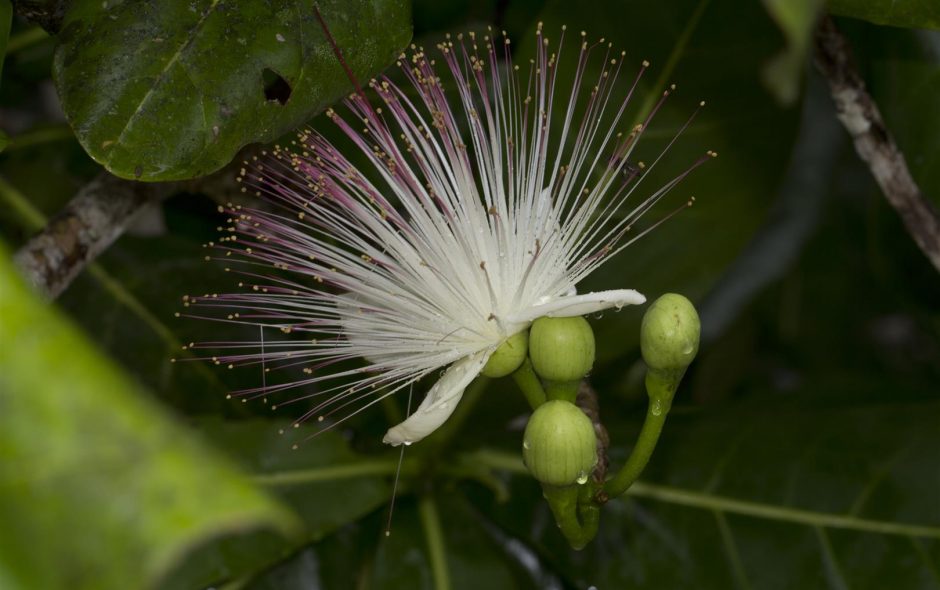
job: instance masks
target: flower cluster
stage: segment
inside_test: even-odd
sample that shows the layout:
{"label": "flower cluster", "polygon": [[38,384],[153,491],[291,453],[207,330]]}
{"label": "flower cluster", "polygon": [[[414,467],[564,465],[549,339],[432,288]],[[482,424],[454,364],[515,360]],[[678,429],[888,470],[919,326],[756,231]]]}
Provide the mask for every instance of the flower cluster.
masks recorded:
{"label": "flower cluster", "polygon": [[[633,149],[669,92],[636,124],[626,122],[628,106],[649,63],[643,62],[624,95],[618,88],[625,57],[601,41],[591,44],[581,33],[578,63],[571,83],[560,81],[557,64],[566,33],[553,48],[538,26],[535,57],[523,70],[514,64],[506,35],[460,35],[437,46],[443,69],[419,47],[397,61],[407,83],[400,86],[384,75],[368,84],[378,100],[357,93],[345,99],[346,117],[331,109],[326,113],[354,147],[346,155],[320,133],[304,130],[290,149],[278,147],[247,164],[239,179],[243,190],[266,199],[264,205],[224,207],[231,220],[216,248],[243,273],[242,292],[185,299],[186,306],[223,309],[209,317],[261,327],[259,341],[194,345],[223,350],[216,363],[304,370],[301,378],[237,392],[237,396],[256,397],[292,390],[292,401],[313,400],[303,419],[349,416],[446,368],[413,413],[385,434],[386,444],[410,444],[430,434],[449,417],[468,384],[481,373],[495,350],[538,318],[576,316],[646,301],[634,289],[577,294],[575,285],[636,238],[624,239],[634,223],[693,169],[714,154],[706,153],[673,179],[640,199],[631,197],[675,140],[647,165],[632,162]],[[604,60],[597,78],[586,79],[591,56]],[[450,75],[446,84],[438,75],[443,70]]]}

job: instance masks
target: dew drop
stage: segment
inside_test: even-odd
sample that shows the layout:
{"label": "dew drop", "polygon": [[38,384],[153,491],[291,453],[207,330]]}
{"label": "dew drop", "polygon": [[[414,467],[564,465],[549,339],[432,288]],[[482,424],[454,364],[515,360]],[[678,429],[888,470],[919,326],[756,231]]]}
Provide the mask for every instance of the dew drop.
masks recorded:
{"label": "dew drop", "polygon": [[694,348],[694,347],[693,343],[689,342],[688,342],[684,348],[682,350],[682,354],[683,354],[687,355],[692,353]]}
{"label": "dew drop", "polygon": [[580,485],[581,485],[585,484],[588,480],[588,475],[585,471],[581,471],[576,479],[576,483]]}
{"label": "dew drop", "polygon": [[412,442],[413,441],[408,440],[404,440],[406,441],[403,441],[404,446],[411,446]]}
{"label": "dew drop", "polygon": [[650,411],[652,415],[657,416],[662,415],[663,411],[663,405],[661,401],[657,400],[653,400],[651,406]]}
{"label": "dew drop", "polygon": [[530,449],[531,447],[531,446],[528,440],[524,440],[523,443],[523,448],[526,449]]}

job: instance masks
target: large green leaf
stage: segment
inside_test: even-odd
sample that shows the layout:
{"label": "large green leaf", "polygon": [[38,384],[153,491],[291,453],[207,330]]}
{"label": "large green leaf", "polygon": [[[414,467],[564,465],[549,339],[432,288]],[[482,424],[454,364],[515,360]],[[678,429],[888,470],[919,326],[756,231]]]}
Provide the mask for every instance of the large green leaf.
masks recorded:
{"label": "large green leaf", "polygon": [[0,251],[0,390],[0,585],[4,588],[149,588],[173,573],[192,552],[216,536],[295,533],[298,528],[297,518],[170,418],[97,352],[77,330],[35,297],[19,280],[5,250]]}
{"label": "large green leaf", "polygon": [[251,590],[297,590],[313,587],[341,590],[352,587],[388,590],[436,590],[429,554],[427,535],[420,512],[421,503],[434,502],[443,528],[443,541],[450,587],[456,590],[483,588],[498,590],[543,590],[557,587],[557,580],[533,563],[522,563],[522,559],[538,560],[535,555],[527,552],[511,539],[501,536],[494,525],[459,493],[445,487],[435,499],[399,498],[389,537],[383,535],[385,523],[377,514],[304,550],[291,559],[254,580],[246,587]]}
{"label": "large green leaf", "polygon": [[254,420],[246,422],[208,423],[204,428],[208,436],[229,450],[244,468],[254,473],[256,481],[272,488],[300,515],[305,524],[307,541],[319,540],[339,527],[385,504],[390,496],[389,480],[392,474],[387,468],[395,461],[378,460],[373,461],[351,450],[341,434],[335,431],[318,432],[319,426],[306,426],[300,429],[292,428],[289,421]]}
{"label": "large green leaf", "polygon": [[[523,540],[575,587],[622,588],[854,588],[885,587],[923,590],[940,587],[940,508],[936,496],[940,478],[936,455],[940,437],[935,421],[940,409],[938,402],[871,406],[825,404],[804,399],[797,403],[764,402],[745,407],[672,416],[644,481],[632,488],[628,497],[605,506],[598,538],[583,552],[573,554],[552,526],[545,527],[547,508],[530,504],[534,486],[527,478],[514,487],[513,500],[504,507],[484,501],[480,512],[492,515],[509,533]],[[629,439],[633,433],[612,425],[615,439]],[[622,464],[623,456],[616,456],[612,463]]]}
{"label": "large green leaf", "polygon": [[[230,161],[241,147],[251,142],[269,142],[299,125],[349,91],[350,83],[329,46],[314,13],[312,0],[200,0],[192,3],[170,2],[144,3],[77,0],[65,16],[52,68],[64,111],[82,144],[92,157],[117,176],[151,181],[189,178],[213,172]],[[319,6],[351,68],[363,82],[390,63],[410,38],[410,12],[407,0],[352,1],[319,1]]]}
{"label": "large green leaf", "polygon": [[[207,420],[199,422],[205,434],[220,447],[225,448],[242,467],[255,474],[255,482],[267,486],[299,515],[303,523],[303,533],[289,539],[267,536],[255,536],[236,545],[225,539],[204,548],[195,559],[190,560],[188,569],[179,571],[167,588],[197,588],[229,580],[240,573],[260,570],[285,558],[304,545],[319,540],[387,503],[390,493],[388,465],[395,465],[386,461],[370,461],[350,450],[342,436],[335,432],[325,432],[309,440],[302,440],[315,432],[312,428],[292,429],[288,421],[255,420],[244,421]],[[243,567],[247,560],[253,568]]]}
{"label": "large green leaf", "polygon": [[829,8],[834,14],[867,20],[876,24],[903,27],[940,29],[940,4],[932,0],[829,0]]}
{"label": "large green leaf", "polygon": [[[916,590],[940,589],[940,511],[935,492],[940,482],[935,450],[940,443],[935,417],[940,410],[939,402],[861,405],[850,397],[844,402],[822,402],[820,396],[777,402],[760,401],[707,412],[680,412],[672,417],[649,471],[625,498],[605,506],[598,538],[582,552],[572,552],[554,525],[537,484],[526,474],[518,453],[470,452],[462,461],[513,473],[511,501],[501,505],[489,491],[472,484],[454,486],[434,470],[422,472],[417,489],[406,475],[406,486],[420,497],[401,496],[389,539],[383,538],[384,514],[376,514],[323,540],[254,580],[250,588],[300,589],[314,582],[325,588],[433,588],[427,536],[420,514],[421,495],[433,489],[444,538],[447,568],[453,587],[522,588],[789,588],[887,587]],[[616,442],[634,437],[637,426],[616,418],[608,422]],[[279,475],[297,481],[298,491],[317,489],[302,483],[310,474],[302,467]],[[616,452],[612,464],[623,464],[623,452]]]}

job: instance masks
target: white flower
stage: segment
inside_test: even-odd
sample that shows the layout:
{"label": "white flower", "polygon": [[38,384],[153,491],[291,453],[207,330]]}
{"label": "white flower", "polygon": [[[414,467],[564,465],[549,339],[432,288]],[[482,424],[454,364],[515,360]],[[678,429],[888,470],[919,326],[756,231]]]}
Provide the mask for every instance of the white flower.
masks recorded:
{"label": "white flower", "polygon": [[[222,247],[246,263],[245,292],[190,299],[191,304],[227,307],[230,321],[279,328],[285,332],[310,334],[308,338],[270,339],[264,341],[205,345],[250,351],[217,357],[217,364],[263,364],[264,369],[304,367],[305,378],[238,392],[251,397],[302,387],[308,392],[293,400],[319,400],[300,420],[359,411],[429,375],[446,369],[413,414],[385,434],[386,444],[410,444],[430,434],[450,416],[466,388],[501,344],[541,316],[576,316],[646,301],[642,294],[626,289],[576,295],[575,285],[626,244],[620,240],[638,218],[704,158],[625,212],[625,203],[662,154],[649,166],[627,164],[649,119],[624,131],[624,111],[646,65],[645,61],[627,96],[615,96],[623,55],[611,53],[610,45],[590,46],[581,36],[579,61],[572,86],[559,89],[555,58],[539,27],[537,54],[527,71],[512,67],[508,40],[463,35],[438,46],[457,98],[450,102],[433,63],[420,48],[398,62],[414,89],[413,96],[384,77],[371,83],[382,108],[372,107],[361,94],[345,101],[353,116],[345,119],[331,109],[328,114],[369,164],[358,168],[320,133],[304,132],[291,150],[278,148],[242,172],[244,188],[276,203],[276,210],[231,206],[232,228]],[[584,80],[590,53],[603,53],[604,70],[596,80]],[[274,274],[252,271],[259,265],[288,271]],[[365,368],[345,362],[366,358]]]}

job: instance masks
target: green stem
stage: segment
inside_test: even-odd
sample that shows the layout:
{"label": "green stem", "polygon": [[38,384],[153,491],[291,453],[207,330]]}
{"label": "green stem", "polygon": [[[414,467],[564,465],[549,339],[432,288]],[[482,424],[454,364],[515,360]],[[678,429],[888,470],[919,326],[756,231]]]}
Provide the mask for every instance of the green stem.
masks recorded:
{"label": "green stem", "polygon": [[642,123],[647,117],[666,86],[667,80],[671,77],[691,38],[710,0],[700,0],[690,16],[678,38],[674,44],[666,63],[652,87],[653,91],[648,93],[637,114],[634,125]]}
{"label": "green stem", "polygon": [[10,142],[5,151],[8,152],[41,144],[66,140],[74,138],[74,134],[70,126],[64,124],[55,126],[47,127],[32,130],[10,138]]}
{"label": "green stem", "polygon": [[514,454],[491,449],[479,449],[469,453],[464,454],[467,458],[468,462],[490,468],[520,475],[530,475],[518,453]]}
{"label": "green stem", "polygon": [[582,380],[578,380],[561,382],[550,381],[546,383],[546,395],[549,400],[559,400],[566,401],[573,404],[576,400],[581,381]]}
{"label": "green stem", "polygon": [[[389,458],[307,469],[276,472],[255,475],[253,479],[257,484],[274,487],[297,485],[377,475],[387,475],[392,474],[397,470],[398,464],[397,458]],[[402,465],[402,472],[408,473],[417,471],[417,462],[405,460]]]}
{"label": "green stem", "polygon": [[580,510],[578,500],[582,486],[571,486],[559,487],[547,485],[543,485],[543,494],[563,534],[573,549],[579,550],[585,547],[596,534],[599,521],[599,509],[595,507],[586,507]]}
{"label": "green stem", "polygon": [[665,411],[654,412],[655,404],[651,402],[642,428],[635,446],[627,462],[618,473],[604,484],[603,490],[611,499],[620,496],[636,481],[648,463],[656,446],[667,416]]}
{"label": "green stem", "polygon": [[543,404],[546,400],[546,394],[538,377],[535,373],[530,360],[527,356],[523,363],[512,375],[513,379],[526,398],[533,410]]}
{"label": "green stem", "polygon": [[870,532],[879,534],[934,538],[940,540],[940,527],[935,526],[874,520],[847,515],[826,513],[783,506],[778,506],[714,495],[710,493],[684,490],[675,487],[638,482],[630,491],[631,496],[647,498],[673,504],[765,519],[794,524]]}
{"label": "green stem", "polygon": [[9,38],[6,49],[6,55],[10,55],[18,51],[26,48],[45,39],[49,36],[41,27],[34,27],[19,33]]}
{"label": "green stem", "polygon": [[[631,486],[628,492],[629,496],[655,500],[674,505],[765,519],[786,523],[871,532],[881,534],[940,539],[940,526],[934,526],[868,519],[846,514],[835,514],[732,498],[708,492],[692,491],[672,486],[647,483],[640,481]],[[516,454],[490,449],[481,449],[467,455],[477,464],[522,476],[529,475],[521,460]]]}
{"label": "green stem", "polygon": [[609,498],[614,498],[623,494],[639,477],[648,463],[658,442],[676,390],[685,372],[685,367],[675,370],[647,369],[645,383],[649,399],[647,414],[636,444],[627,462],[617,474],[605,483],[603,489]]}
{"label": "green stem", "polygon": [[24,194],[2,177],[0,177],[0,198],[8,204],[20,219],[24,228],[32,232],[37,231],[45,225],[46,219],[42,212],[32,205]]}
{"label": "green stem", "polygon": [[426,537],[430,564],[435,590],[447,590],[451,589],[449,570],[447,565],[445,540],[436,503],[431,495],[423,495],[419,500],[419,516]]}
{"label": "green stem", "polygon": [[[297,469],[255,474],[252,478],[255,483],[269,487],[282,487],[297,486],[375,476],[388,476],[394,474],[398,467],[397,452],[395,457],[380,458],[373,460],[365,460],[343,465],[333,465],[304,469]],[[488,463],[478,463],[476,453],[460,454],[455,460],[438,466],[439,473],[450,478],[473,480],[490,489],[499,501],[508,499],[509,493],[504,481],[493,474]],[[422,458],[408,457],[402,462],[401,473],[408,476],[416,476],[426,468],[426,463]],[[498,455],[493,461],[498,462],[502,456]]]}

